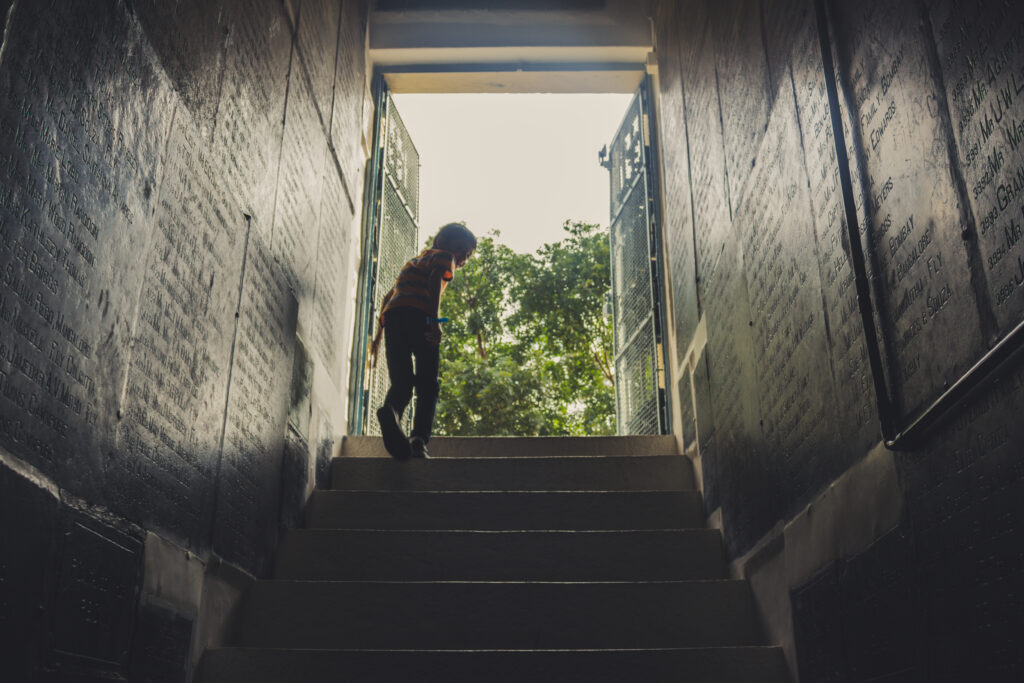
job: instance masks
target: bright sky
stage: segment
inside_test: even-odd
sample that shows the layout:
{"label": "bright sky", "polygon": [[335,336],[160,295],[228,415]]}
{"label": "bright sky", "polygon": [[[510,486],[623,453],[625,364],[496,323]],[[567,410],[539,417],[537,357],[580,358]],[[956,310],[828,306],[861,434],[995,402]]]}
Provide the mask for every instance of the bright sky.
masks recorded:
{"label": "bright sky", "polygon": [[476,94],[395,94],[393,98],[421,156],[420,220],[420,243],[446,222],[463,221],[479,236],[500,229],[502,242],[518,252],[533,252],[542,244],[559,240],[565,233],[560,229],[566,218],[608,226],[609,218],[609,172],[598,164],[598,151],[612,139],[630,101],[632,95]]}

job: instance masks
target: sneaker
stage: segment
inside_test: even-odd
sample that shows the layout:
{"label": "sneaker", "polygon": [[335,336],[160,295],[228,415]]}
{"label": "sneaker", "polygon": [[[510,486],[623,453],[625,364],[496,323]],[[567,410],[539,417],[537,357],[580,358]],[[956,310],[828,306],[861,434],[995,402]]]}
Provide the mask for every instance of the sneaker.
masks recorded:
{"label": "sneaker", "polygon": [[378,409],[377,414],[385,447],[389,454],[398,459],[406,459],[410,457],[410,447],[402,430],[396,413],[390,406],[385,405]]}
{"label": "sneaker", "polygon": [[414,436],[409,439],[409,445],[411,457],[418,458],[430,458],[424,439],[418,436]]}

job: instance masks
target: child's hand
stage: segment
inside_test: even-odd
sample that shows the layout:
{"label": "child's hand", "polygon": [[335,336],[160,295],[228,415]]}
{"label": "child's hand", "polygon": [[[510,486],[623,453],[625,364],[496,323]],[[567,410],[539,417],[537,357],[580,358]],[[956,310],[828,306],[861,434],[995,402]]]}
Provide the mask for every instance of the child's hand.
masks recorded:
{"label": "child's hand", "polygon": [[435,322],[427,323],[427,327],[424,334],[426,340],[431,344],[435,346],[439,346],[441,341],[442,335],[441,329],[439,323]]}

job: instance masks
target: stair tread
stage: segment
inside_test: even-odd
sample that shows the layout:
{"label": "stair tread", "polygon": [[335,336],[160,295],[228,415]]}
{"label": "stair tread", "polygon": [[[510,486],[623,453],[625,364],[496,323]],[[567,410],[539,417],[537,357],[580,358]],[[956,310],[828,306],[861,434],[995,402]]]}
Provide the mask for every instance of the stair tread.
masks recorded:
{"label": "stair tread", "polygon": [[716,532],[610,532],[422,532],[328,532],[319,534],[291,534],[283,540],[274,562],[275,579],[326,580],[507,580],[549,581],[670,580],[724,578],[727,572],[720,537]]}
{"label": "stair tread", "polygon": [[201,664],[197,678],[200,683],[242,683],[277,683],[282,680],[302,680],[311,683],[346,681],[372,682],[402,680],[458,682],[487,680],[494,682],[548,681],[561,683],[636,680],[698,680],[704,683],[784,683],[788,678],[781,648],[769,646],[722,646],[724,647],[593,649],[408,650],[322,650],[298,649],[220,648],[208,651]]}
{"label": "stair tread", "polygon": [[[678,453],[676,439],[671,436],[600,436],[578,437],[555,436],[533,437],[450,437],[436,436],[431,439],[430,448],[432,453],[448,457],[471,457],[481,452],[496,454],[490,457],[527,457],[554,453],[566,456],[579,457],[603,452],[642,455],[659,452]],[[347,436],[342,445],[342,457],[387,457],[381,438],[372,436]]]}
{"label": "stair tread", "polygon": [[693,490],[695,486],[691,462],[686,457],[677,455],[649,456],[609,456],[567,456],[500,458],[483,458],[477,457],[398,460],[390,458],[367,458],[337,457],[332,462],[332,489],[339,490],[384,491],[612,491],[620,490],[671,491]]}
{"label": "stair tread", "polygon": [[601,581],[446,580],[440,581],[260,581],[253,585],[239,616],[238,645],[376,648],[422,647],[432,649],[664,647],[762,644],[748,584],[734,579]]}

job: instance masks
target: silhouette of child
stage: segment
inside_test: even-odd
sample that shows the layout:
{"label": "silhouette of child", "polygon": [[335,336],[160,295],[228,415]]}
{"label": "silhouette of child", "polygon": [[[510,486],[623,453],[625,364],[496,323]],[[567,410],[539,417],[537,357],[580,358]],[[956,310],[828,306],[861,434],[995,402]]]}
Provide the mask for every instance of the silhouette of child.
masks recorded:
{"label": "silhouette of child", "polygon": [[[477,242],[472,232],[461,223],[449,223],[441,228],[430,247],[405,264],[392,288],[384,297],[378,328],[371,350],[375,366],[382,331],[385,339],[385,351],[391,386],[377,414],[386,450],[395,458],[428,457],[426,446],[430,439],[439,391],[438,369],[441,334],[439,315],[440,300],[456,269],[462,267],[474,252]],[[415,388],[417,400],[411,436],[407,439],[399,424]]]}

